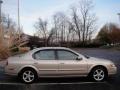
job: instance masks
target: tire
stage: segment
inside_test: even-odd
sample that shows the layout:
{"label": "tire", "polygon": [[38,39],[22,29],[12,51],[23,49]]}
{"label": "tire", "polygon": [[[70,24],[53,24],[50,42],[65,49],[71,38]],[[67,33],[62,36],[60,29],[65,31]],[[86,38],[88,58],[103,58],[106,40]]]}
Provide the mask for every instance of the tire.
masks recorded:
{"label": "tire", "polygon": [[25,83],[28,84],[34,83],[37,79],[38,78],[37,75],[36,71],[32,69],[25,69],[23,70],[22,70],[19,76],[20,76],[20,80]]}
{"label": "tire", "polygon": [[96,82],[101,82],[106,80],[108,76],[107,71],[105,68],[101,67],[98,67],[94,68],[91,72],[89,76],[91,77],[89,78]]}

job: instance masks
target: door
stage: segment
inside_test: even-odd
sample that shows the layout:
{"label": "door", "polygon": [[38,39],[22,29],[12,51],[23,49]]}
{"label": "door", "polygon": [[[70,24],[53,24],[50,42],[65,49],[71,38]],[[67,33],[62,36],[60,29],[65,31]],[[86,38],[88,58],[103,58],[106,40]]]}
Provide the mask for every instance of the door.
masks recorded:
{"label": "door", "polygon": [[87,72],[87,67],[86,60],[75,60],[80,56],[70,51],[66,50],[57,50],[57,54],[59,63],[59,71],[61,75],[85,75]]}
{"label": "door", "polygon": [[36,59],[36,65],[35,65],[39,70],[40,75],[46,75],[51,76],[49,75],[54,75],[58,74],[58,60],[56,60],[56,58],[55,51],[53,50],[41,50],[39,51],[34,54],[34,58]]}

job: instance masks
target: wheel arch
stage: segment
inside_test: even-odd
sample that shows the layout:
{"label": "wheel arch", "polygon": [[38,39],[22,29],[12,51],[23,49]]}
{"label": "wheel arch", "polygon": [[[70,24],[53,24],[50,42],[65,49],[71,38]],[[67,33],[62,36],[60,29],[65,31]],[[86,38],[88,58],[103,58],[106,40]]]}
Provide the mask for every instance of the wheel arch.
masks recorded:
{"label": "wheel arch", "polygon": [[99,67],[104,69],[107,75],[108,75],[108,71],[107,67],[106,67],[103,65],[98,65],[94,66],[91,68],[89,74],[88,72],[88,77],[94,69]]}
{"label": "wheel arch", "polygon": [[33,66],[25,66],[21,68],[18,73],[18,77],[20,75],[22,71],[27,69],[31,69],[35,71],[38,77],[38,70]]}

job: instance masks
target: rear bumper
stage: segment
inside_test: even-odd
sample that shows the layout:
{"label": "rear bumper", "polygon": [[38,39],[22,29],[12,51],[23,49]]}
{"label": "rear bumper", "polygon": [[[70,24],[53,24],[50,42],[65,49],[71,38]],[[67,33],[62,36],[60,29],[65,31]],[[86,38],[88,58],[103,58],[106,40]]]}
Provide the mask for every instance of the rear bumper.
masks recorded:
{"label": "rear bumper", "polygon": [[13,76],[17,76],[17,74],[11,73],[9,73],[5,72],[5,75]]}
{"label": "rear bumper", "polygon": [[18,75],[15,70],[15,69],[10,68],[6,67],[4,69],[4,73],[7,75],[13,76],[17,76]]}

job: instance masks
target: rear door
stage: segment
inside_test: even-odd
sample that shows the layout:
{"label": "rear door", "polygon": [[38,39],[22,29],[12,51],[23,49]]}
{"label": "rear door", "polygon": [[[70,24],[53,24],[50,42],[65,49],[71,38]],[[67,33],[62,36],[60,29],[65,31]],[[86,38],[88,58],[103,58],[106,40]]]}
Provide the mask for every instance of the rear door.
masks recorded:
{"label": "rear door", "polygon": [[56,60],[56,57],[55,50],[51,49],[47,49],[45,50],[41,50],[37,52],[34,54],[34,59],[35,57],[36,61],[35,65],[39,70],[40,75],[46,75],[51,76],[49,75],[54,75],[58,74],[58,60]]}
{"label": "rear door", "polygon": [[57,50],[57,54],[59,63],[59,71],[61,75],[85,75],[87,72],[87,65],[85,60],[76,60],[78,57],[78,55],[70,51],[66,50]]}

